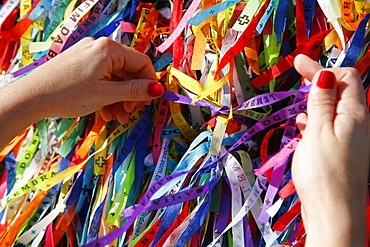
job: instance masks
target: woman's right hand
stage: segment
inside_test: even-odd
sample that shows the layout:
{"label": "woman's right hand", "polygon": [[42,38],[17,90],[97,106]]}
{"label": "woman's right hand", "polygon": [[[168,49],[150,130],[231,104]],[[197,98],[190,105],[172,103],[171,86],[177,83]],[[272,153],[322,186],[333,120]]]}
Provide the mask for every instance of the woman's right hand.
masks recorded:
{"label": "woman's right hand", "polygon": [[296,68],[299,73],[313,83],[312,87],[308,96],[308,114],[301,114],[297,116],[297,124],[303,136],[296,149],[293,160],[292,171],[293,180],[302,205],[302,214],[307,234],[306,246],[364,246],[366,238],[366,208],[367,184],[369,173],[369,115],[365,101],[365,96],[360,77],[356,69],[350,68],[344,68],[324,69],[317,63],[305,56],[299,54],[294,62]]}

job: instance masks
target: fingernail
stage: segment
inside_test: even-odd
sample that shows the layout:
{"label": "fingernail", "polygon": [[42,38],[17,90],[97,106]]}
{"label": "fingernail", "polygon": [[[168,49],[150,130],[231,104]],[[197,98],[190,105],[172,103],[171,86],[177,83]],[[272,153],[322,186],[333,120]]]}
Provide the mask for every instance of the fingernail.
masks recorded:
{"label": "fingernail", "polygon": [[152,97],[158,97],[162,96],[164,92],[164,88],[163,88],[162,84],[158,83],[151,83],[150,85],[149,83],[148,90],[148,95]]}
{"label": "fingernail", "polygon": [[323,70],[320,74],[317,82],[317,86],[322,89],[331,89],[333,88],[335,83],[336,83],[336,78],[334,73],[330,71],[326,70]]}

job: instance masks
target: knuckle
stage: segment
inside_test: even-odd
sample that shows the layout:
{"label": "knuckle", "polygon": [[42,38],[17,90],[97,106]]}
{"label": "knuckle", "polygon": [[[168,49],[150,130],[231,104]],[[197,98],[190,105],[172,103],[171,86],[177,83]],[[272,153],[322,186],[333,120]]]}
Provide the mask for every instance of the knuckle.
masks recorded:
{"label": "knuckle", "polygon": [[138,83],[134,81],[134,82],[131,83],[129,90],[129,94],[131,99],[141,98],[140,97],[140,89]]}
{"label": "knuckle", "polygon": [[[134,52],[133,55],[135,55],[140,61],[140,62],[143,66],[148,64],[152,64],[152,62],[150,58],[148,58],[150,57],[142,53],[135,50],[132,51]],[[129,49],[131,49],[130,47]]]}
{"label": "knuckle", "polygon": [[361,123],[362,121],[362,123],[366,123],[370,124],[369,120],[370,116],[369,118],[369,113],[367,109],[365,108],[367,107],[358,107],[356,112],[355,110],[354,113],[355,113],[357,117],[354,119],[357,120]]}
{"label": "knuckle", "polygon": [[95,41],[98,41],[96,42],[102,45],[108,45],[114,41],[107,37],[101,37],[99,38]]}
{"label": "knuckle", "polygon": [[351,77],[352,76],[360,78],[360,75],[358,70],[352,67],[351,67],[349,68],[348,69],[348,73]]}
{"label": "knuckle", "polygon": [[90,42],[95,41],[95,38],[91,37],[86,37],[81,40],[83,41]]}
{"label": "knuckle", "polygon": [[110,39],[106,37],[101,37],[95,41],[94,44],[93,49],[94,47],[95,51],[99,52],[103,52],[108,50],[113,41]]}
{"label": "knuckle", "polygon": [[143,58],[144,62],[147,64],[151,64],[152,63],[150,58],[148,56],[144,55]]}
{"label": "knuckle", "polygon": [[311,97],[311,105],[315,107],[330,106],[335,106],[335,102],[332,98],[328,97]]}

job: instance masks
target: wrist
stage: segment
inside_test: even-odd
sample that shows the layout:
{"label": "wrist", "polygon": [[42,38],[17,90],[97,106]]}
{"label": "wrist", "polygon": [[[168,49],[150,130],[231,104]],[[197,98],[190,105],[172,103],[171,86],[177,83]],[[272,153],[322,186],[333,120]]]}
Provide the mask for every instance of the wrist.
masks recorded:
{"label": "wrist", "polygon": [[[20,128],[25,128],[30,125],[44,117],[43,113],[44,107],[42,106],[41,99],[38,94],[38,90],[29,85],[30,81],[25,78],[22,78],[18,80],[13,82],[5,87],[2,91],[1,98],[2,96],[2,106],[1,113],[0,117],[3,124],[8,125],[10,122],[12,126]],[[22,129],[19,129],[20,132]]]}
{"label": "wrist", "polygon": [[42,118],[41,111],[42,113],[42,106],[36,102],[38,101],[37,97],[33,97],[34,93],[26,84],[29,81],[24,81],[20,79],[20,80],[11,83],[0,90],[0,127],[0,137],[1,135],[0,144],[0,150],[4,148],[15,136],[25,129],[30,125]]}
{"label": "wrist", "polygon": [[333,246],[337,247],[344,246],[357,246],[361,247],[365,246],[366,238],[366,206],[361,207],[361,208],[355,205],[343,205],[334,203],[329,206],[323,206],[318,208],[310,207],[311,206],[306,207],[302,205],[302,216],[307,235],[306,246]]}

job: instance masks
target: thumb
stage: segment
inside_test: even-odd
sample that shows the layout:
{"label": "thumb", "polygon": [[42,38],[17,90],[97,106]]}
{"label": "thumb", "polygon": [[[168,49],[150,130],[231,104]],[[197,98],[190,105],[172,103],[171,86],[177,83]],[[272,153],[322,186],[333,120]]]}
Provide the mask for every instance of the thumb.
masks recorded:
{"label": "thumb", "polygon": [[318,76],[315,76],[317,79],[310,91],[308,99],[308,118],[307,127],[311,126],[313,128],[318,129],[322,129],[328,127],[333,128],[333,121],[335,112],[337,96],[337,82],[335,74],[329,70],[322,70]]}
{"label": "thumb", "polygon": [[164,89],[161,83],[148,79],[130,79],[132,80],[116,81],[108,81],[105,89],[109,90],[109,94],[110,100],[115,102],[124,101],[146,101],[161,97],[164,93]]}

